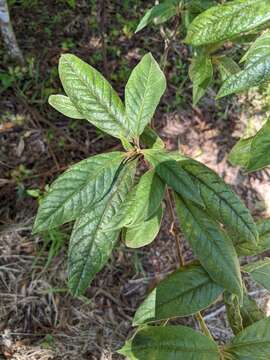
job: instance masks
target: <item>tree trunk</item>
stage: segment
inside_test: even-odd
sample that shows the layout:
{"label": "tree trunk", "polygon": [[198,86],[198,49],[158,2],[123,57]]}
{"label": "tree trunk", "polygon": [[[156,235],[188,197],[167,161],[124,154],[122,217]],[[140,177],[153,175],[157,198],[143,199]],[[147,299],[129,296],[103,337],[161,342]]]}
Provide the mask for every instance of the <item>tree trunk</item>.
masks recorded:
{"label": "tree trunk", "polygon": [[3,40],[8,52],[9,52],[10,56],[16,61],[22,64],[24,63],[24,58],[20,49],[17,42],[10,19],[8,7],[7,2],[6,0],[0,0],[0,28]]}

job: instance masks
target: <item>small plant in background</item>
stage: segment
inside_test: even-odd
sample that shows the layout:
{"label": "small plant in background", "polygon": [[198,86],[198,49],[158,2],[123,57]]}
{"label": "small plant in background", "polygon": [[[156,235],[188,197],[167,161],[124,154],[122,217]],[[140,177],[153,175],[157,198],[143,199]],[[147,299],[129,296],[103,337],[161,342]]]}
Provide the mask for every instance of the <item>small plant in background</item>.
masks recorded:
{"label": "small plant in background", "polygon": [[[249,274],[256,281],[270,290],[270,258],[241,267],[238,257],[257,254],[270,248],[270,223],[267,219],[256,224],[249,211],[226,183],[214,172],[203,164],[178,152],[167,152],[160,138],[149,126],[159,102],[166,88],[166,81],[163,73],[151,54],[146,54],[132,72],[125,88],[125,105],[104,77],[92,67],[73,55],[65,54],[60,58],[59,73],[66,95],[52,95],[49,99],[50,104],[64,115],[74,119],[85,119],[102,131],[119,139],[125,150],[95,155],[72,166],[53,183],[40,205],[32,233],[52,230],[65,223],[75,221],[70,239],[68,262],[69,289],[74,296],[81,296],[108,260],[120,234],[129,248],[139,248],[153,242],[160,229],[164,208],[164,196],[170,212],[174,202],[184,236],[188,241],[197,260],[186,265],[179,242],[178,229],[175,229],[176,251],[179,255],[179,268],[159,283],[146,298],[135,314],[133,323],[137,328],[135,334],[119,352],[133,359],[183,359],[187,360],[250,359],[268,359],[270,348],[270,321],[249,297],[241,274]],[[229,344],[218,346],[213,339],[200,313],[223,295],[230,324],[236,336]],[[172,318],[195,315],[200,324],[203,334],[185,326],[167,324]],[[136,177],[136,170],[142,163],[148,167],[142,175]]]}

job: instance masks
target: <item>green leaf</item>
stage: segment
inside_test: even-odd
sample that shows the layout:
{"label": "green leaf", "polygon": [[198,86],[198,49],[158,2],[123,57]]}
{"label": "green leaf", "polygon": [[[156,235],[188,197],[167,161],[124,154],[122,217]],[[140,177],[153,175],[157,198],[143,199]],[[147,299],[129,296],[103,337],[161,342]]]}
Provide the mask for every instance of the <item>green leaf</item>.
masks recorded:
{"label": "green leaf", "polygon": [[148,10],[147,11],[141,20],[136,29],[135,33],[139,32],[140,31],[147,26],[153,22],[156,24],[160,24],[165,22],[177,14],[177,6],[179,2],[180,1],[174,0],[165,0],[163,3],[156,5]]}
{"label": "green leaf", "polygon": [[159,150],[144,150],[145,157],[155,169],[157,173],[161,179],[178,193],[182,196],[199,204],[203,205],[198,189],[189,175],[179,164],[176,160],[183,158],[180,154],[172,154],[165,151]]}
{"label": "green leaf", "polygon": [[111,220],[106,229],[116,229],[124,227],[131,227],[146,220],[150,219],[159,207],[163,197],[164,197],[165,185],[157,175],[154,169],[148,171],[140,178],[139,182],[132,190],[129,194],[126,200],[122,205],[119,210]]}
{"label": "green leaf", "polygon": [[219,72],[220,72],[222,81],[224,81],[229,77],[234,74],[238,73],[241,70],[237,63],[231,58],[227,56],[221,56],[217,58],[216,59],[217,65]]}
{"label": "green leaf", "polygon": [[147,245],[154,241],[159,232],[163,214],[163,209],[161,205],[157,212],[148,220],[126,229],[125,240],[126,246],[130,248],[139,248]]}
{"label": "green leaf", "polygon": [[148,326],[137,332],[132,340],[131,344],[128,348],[128,352],[125,351],[125,347],[119,351],[122,354],[130,357],[130,352],[132,353],[133,359],[142,360],[146,360],[150,359],[157,360],[174,360],[178,359],[189,360],[219,360],[219,351],[218,347],[213,340],[188,327],[177,325],[179,326],[168,326],[158,327]]}
{"label": "green leaf", "polygon": [[140,137],[140,140],[146,147],[156,149],[161,149],[165,148],[165,145],[161,138],[158,135],[150,126],[146,126],[146,127]]}
{"label": "green leaf", "polygon": [[198,56],[193,57],[192,60],[189,71],[189,76],[193,83],[193,105],[196,105],[201,98],[202,98],[211,82],[213,78],[213,68],[212,64],[211,59],[207,54],[203,52],[199,52]]}
{"label": "green leaf", "polygon": [[230,292],[242,298],[242,283],[239,264],[236,253],[231,240],[216,222],[209,217],[207,213],[198,206],[186,200],[184,201],[180,196],[175,195],[177,213],[179,217],[182,230],[192,249],[204,268],[215,282]]}
{"label": "green leaf", "polygon": [[260,309],[258,307],[255,300],[254,300],[249,296],[246,293],[243,298],[243,306],[240,307],[241,317],[242,317],[243,327],[245,328],[265,318],[265,316],[264,312]]}
{"label": "green leaf", "polygon": [[125,115],[124,107],[119,97],[105,78],[95,69],[74,55],[70,54],[65,54],[61,56],[59,63],[59,73],[61,81],[65,91],[72,102],[85,119],[86,119],[101,130],[117,138],[125,137],[130,139],[129,129],[130,125]]}
{"label": "green leaf", "polygon": [[258,235],[256,226],[249,211],[234,192],[232,191],[230,186],[225,183],[215,172],[201,163],[192,159],[185,159],[179,162],[182,168],[187,172],[194,182],[198,186],[201,197],[206,208],[211,217],[225,225],[226,228],[236,234],[238,240],[257,243]]}
{"label": "green leaf", "polygon": [[257,64],[255,63],[265,57],[269,57],[270,53],[270,31],[266,30],[261,36],[257,38],[255,42],[254,42],[246,53],[241,60],[241,62],[245,62],[245,67],[249,67],[250,65]]}
{"label": "green leaf", "polygon": [[239,256],[245,256],[256,255],[270,249],[270,219],[263,219],[256,223],[258,233],[259,235],[259,239],[257,244],[247,242],[236,244],[236,249]]}
{"label": "green leaf", "polygon": [[267,121],[257,133],[256,135],[247,139],[241,139],[233,148],[229,156],[230,162],[234,165],[239,165],[245,168],[246,172],[251,172],[260,170],[269,165],[270,165],[270,118]]}
{"label": "green leaf", "polygon": [[51,106],[58,111],[68,117],[75,119],[84,119],[84,117],[77,109],[68,97],[63,95],[51,95],[48,101]]}
{"label": "green leaf", "polygon": [[257,282],[262,286],[268,290],[270,291],[270,258],[267,258],[267,259],[251,263],[243,267],[243,270],[249,273],[253,280]]}
{"label": "green leaf", "polygon": [[159,103],[160,99],[166,88],[166,79],[158,64],[150,53],[147,53],[133,70],[127,83],[125,90],[125,95],[126,115],[130,124],[130,130],[134,138],[139,137],[148,123],[150,122]]}
{"label": "green leaf", "polygon": [[195,46],[199,46],[227,40],[232,38],[240,33],[247,32],[270,20],[270,4],[268,0],[237,0],[231,1],[210,8],[196,17],[189,27],[186,39],[187,43]]}
{"label": "green leaf", "polygon": [[97,273],[101,270],[108,260],[118,238],[119,230],[115,231],[103,231],[103,227],[110,222],[111,217],[117,212],[124,201],[132,185],[136,167],[136,161],[131,161],[124,166],[110,191],[103,200],[97,206],[90,208],[88,212],[82,213],[79,219],[75,222],[70,241],[68,259],[69,287],[73,295],[77,296],[82,295]]}
{"label": "green leaf", "polygon": [[133,325],[140,325],[144,323],[178,317],[191,315],[206,308],[217,300],[224,290],[211,279],[206,271],[199,265],[190,265],[174,272],[160,282],[157,286],[148,296],[138,309],[133,320]]}
{"label": "green leaf", "polygon": [[238,360],[269,360],[270,344],[270,317],[258,322],[248,327],[232,340],[232,342],[225,347],[225,351],[234,356]]}
{"label": "green leaf", "polygon": [[102,200],[112,185],[118,173],[124,158],[124,153],[120,152],[114,152],[110,153],[97,155],[84,160],[72,166],[54,182],[40,205],[33,229],[33,233],[44,231],[58,226],[62,224],[76,219],[82,211],[90,208]]}
{"label": "green leaf", "polygon": [[241,309],[238,297],[234,295],[227,292],[224,292],[224,301],[226,308],[227,317],[231,328],[232,329],[234,334],[238,334],[240,332],[244,329],[243,324],[242,316],[241,313]]}

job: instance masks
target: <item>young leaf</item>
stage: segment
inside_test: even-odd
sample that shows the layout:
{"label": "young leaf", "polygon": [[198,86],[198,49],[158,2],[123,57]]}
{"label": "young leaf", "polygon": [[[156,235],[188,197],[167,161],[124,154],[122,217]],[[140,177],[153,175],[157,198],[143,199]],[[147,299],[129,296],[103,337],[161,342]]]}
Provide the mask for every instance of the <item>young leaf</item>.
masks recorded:
{"label": "young leaf", "polygon": [[268,290],[270,291],[270,258],[267,258],[267,259],[251,263],[243,267],[243,270],[249,273],[253,280],[257,282]]}
{"label": "young leaf", "polygon": [[148,148],[159,149],[164,149],[165,147],[165,145],[161,138],[158,135],[150,126],[146,126],[146,127],[140,137],[140,141]]}
{"label": "young leaf", "polygon": [[269,165],[270,165],[270,118],[267,121],[257,133],[256,135],[247,139],[241,139],[234,147],[231,152],[229,156],[229,161],[234,165],[239,165],[245,168],[246,172],[251,172],[260,170]]}
{"label": "young leaf", "polygon": [[207,213],[198,206],[186,200],[185,201],[179,196],[175,194],[176,206],[178,216],[179,216],[181,227],[186,238],[189,242],[195,254],[200,261],[202,265],[209,275],[214,281],[225,289],[242,299],[243,290],[239,264],[236,253],[231,240],[216,222],[209,217]]}
{"label": "young leaf", "polygon": [[47,194],[40,205],[33,229],[33,233],[37,233],[43,231],[56,227],[62,224],[73,220],[80,215],[83,210],[90,209],[93,205],[98,203],[106,194],[112,185],[124,159],[124,153],[120,152],[114,152],[110,153],[97,155],[84,160],[72,166],[52,184]]}
{"label": "young leaf", "polygon": [[84,117],[77,109],[68,97],[63,95],[51,95],[48,101],[51,106],[61,113],[68,117],[75,119],[84,119]]}
{"label": "young leaf", "polygon": [[61,81],[65,91],[73,104],[83,116],[86,119],[101,130],[117,138],[125,137],[130,139],[129,128],[130,126],[126,117],[124,107],[119,97],[105,78],[95,69],[74,55],[70,54],[65,54],[61,56],[59,63],[59,73]]}
{"label": "young leaf", "polygon": [[126,246],[130,248],[139,248],[147,245],[154,241],[159,232],[163,214],[163,209],[161,205],[158,210],[149,220],[139,223],[132,227],[126,228],[125,240]]}
{"label": "young leaf", "polygon": [[179,2],[179,0],[165,0],[163,3],[156,5],[148,10],[147,11],[141,20],[136,29],[135,33],[139,32],[141,30],[154,21],[157,25],[163,23],[167,21],[171,18],[176,15],[177,10],[177,6]]}
{"label": "young leaf", "polygon": [[187,43],[195,46],[199,46],[227,40],[241,33],[249,31],[270,20],[270,4],[268,0],[234,0],[210,8],[195,18],[189,27],[186,39]]}
{"label": "young leaf", "polygon": [[103,232],[102,227],[108,223],[113,215],[118,211],[120,206],[125,199],[132,185],[136,167],[136,161],[131,161],[124,166],[117,179],[107,195],[97,206],[91,208],[86,212],[75,222],[70,241],[68,259],[69,287],[73,295],[77,296],[82,295],[97,273],[101,270],[108,260],[118,238],[119,230]]}
{"label": "young leaf", "polygon": [[133,137],[139,137],[148,123],[150,122],[159,103],[160,99],[166,88],[166,79],[158,64],[150,53],[147,53],[133,70],[127,83],[125,91],[125,95],[126,115],[130,124],[130,130]]}
{"label": "young leaf", "polygon": [[159,327],[147,326],[137,332],[132,340],[130,345],[118,351],[121,354],[129,356],[132,359],[130,355],[134,356],[134,359],[141,360],[151,359],[156,360],[172,360],[176,359],[191,360],[219,360],[219,351],[218,347],[213,340],[188,327],[179,325],[177,326],[167,326]]}
{"label": "young leaf", "polygon": [[226,308],[227,317],[231,328],[233,331],[235,335],[242,331],[244,328],[243,326],[243,322],[241,312],[241,308],[238,297],[227,292],[224,292],[224,301]]}
{"label": "young leaf", "polygon": [[270,317],[267,318],[259,321],[252,325],[248,327],[232,340],[232,342],[225,347],[225,351],[230,354],[234,356],[238,360],[269,360],[270,344]]}
{"label": "young leaf", "polygon": [[240,308],[243,326],[245,328],[265,318],[265,316],[264,312],[260,309],[258,307],[255,300],[252,299],[249,295],[245,294],[244,295],[243,300],[243,304]]}
{"label": "young leaf", "polygon": [[189,175],[179,164],[176,160],[185,159],[179,154],[174,154],[168,153],[164,150],[144,150],[145,157],[155,169],[155,170],[162,180],[178,193],[185,198],[193,201],[196,203],[203,205],[203,203],[196,185],[195,185],[193,181]]}
{"label": "young leaf", "polygon": [[151,292],[138,309],[133,320],[133,325],[140,325],[144,323],[172,318],[176,317],[192,315],[206,308],[217,300],[217,298],[223,293],[223,288],[214,282],[200,265],[190,265],[178,270],[171,274],[159,283],[155,289]]}
{"label": "young leaf", "polygon": [[217,65],[219,72],[220,72],[222,81],[224,81],[229,77],[234,74],[238,73],[241,70],[237,63],[231,58],[227,56],[221,56],[217,58],[216,59]]}
{"label": "young leaf", "polygon": [[119,210],[111,220],[105,230],[110,229],[115,229],[125,227],[131,227],[146,220],[150,219],[159,207],[163,197],[165,189],[165,185],[157,175],[153,169],[148,171],[140,178],[139,182],[132,190],[129,194],[126,200],[122,205]]}
{"label": "young leaf", "polygon": [[242,241],[252,242],[256,243],[258,239],[258,235],[256,226],[249,211],[234,192],[231,189],[215,172],[201,163],[192,159],[186,159],[179,162],[180,166],[187,172],[199,189],[200,195],[207,210],[212,217],[226,226],[226,228],[237,234],[237,239],[242,239]]}
{"label": "young leaf", "polygon": [[254,243],[247,242],[236,244],[236,249],[239,256],[245,256],[256,255],[270,249],[270,219],[264,219],[257,222],[256,225],[259,236],[259,239],[257,244],[252,244]]}
{"label": "young leaf", "polygon": [[201,98],[202,98],[211,82],[213,78],[213,68],[212,64],[211,59],[207,54],[201,51],[198,55],[192,58],[192,60],[189,71],[189,76],[193,83],[193,105],[196,105]]}

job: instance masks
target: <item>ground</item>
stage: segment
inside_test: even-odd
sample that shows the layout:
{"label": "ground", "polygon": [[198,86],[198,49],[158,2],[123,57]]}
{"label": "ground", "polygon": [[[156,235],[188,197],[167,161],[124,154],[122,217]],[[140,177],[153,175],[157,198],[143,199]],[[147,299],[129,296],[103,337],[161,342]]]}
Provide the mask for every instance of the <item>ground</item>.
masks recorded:
{"label": "ground", "polygon": [[[0,50],[3,61],[0,65],[1,96],[0,103],[0,308],[1,351],[3,359],[21,360],[118,359],[123,358],[115,352],[132,332],[132,316],[146,294],[159,280],[178,266],[174,240],[169,232],[170,220],[166,210],[161,231],[154,243],[139,250],[130,250],[119,242],[108,264],[96,278],[84,297],[75,300],[67,291],[66,258],[70,225],[41,236],[31,236],[31,229],[38,205],[37,195],[42,194],[53,180],[70,165],[93,154],[122,148],[118,141],[99,132],[87,122],[67,119],[49,107],[47,100],[49,94],[62,92],[57,73],[57,63],[61,53],[71,52],[78,55],[106,74],[121,95],[130,71],[141,55],[150,49],[158,61],[163,51],[163,42],[158,28],[153,27],[141,34],[133,35],[136,24],[145,6],[143,1],[116,1],[106,7],[105,20],[100,16],[101,10],[95,1],[77,1],[74,9],[72,1],[41,2],[24,0],[20,2],[10,1],[11,14],[18,41],[28,61],[24,68],[17,67],[10,62],[4,49]],[[257,90],[245,95],[224,100],[218,103],[214,99],[215,89],[211,89],[197,107],[191,106],[191,85],[186,74],[189,58],[188,49],[176,42],[171,52],[166,70],[168,81],[168,89],[155,116],[154,126],[170,150],[179,150],[201,161],[219,173],[234,189],[243,200],[256,218],[270,216],[269,202],[270,198],[269,175],[267,170],[246,176],[239,168],[231,167],[227,160],[228,152],[243,133],[248,124],[250,132],[260,126],[267,113],[267,88],[263,94]],[[213,334],[221,343],[226,341],[231,335],[226,328],[226,318],[223,306],[219,302],[203,314]],[[268,294],[250,282],[249,291],[268,312]],[[186,261],[190,261],[193,255],[182,237],[182,249]],[[176,321],[197,327],[196,321],[191,318]],[[101,35],[103,31],[107,44],[105,50]]]}

